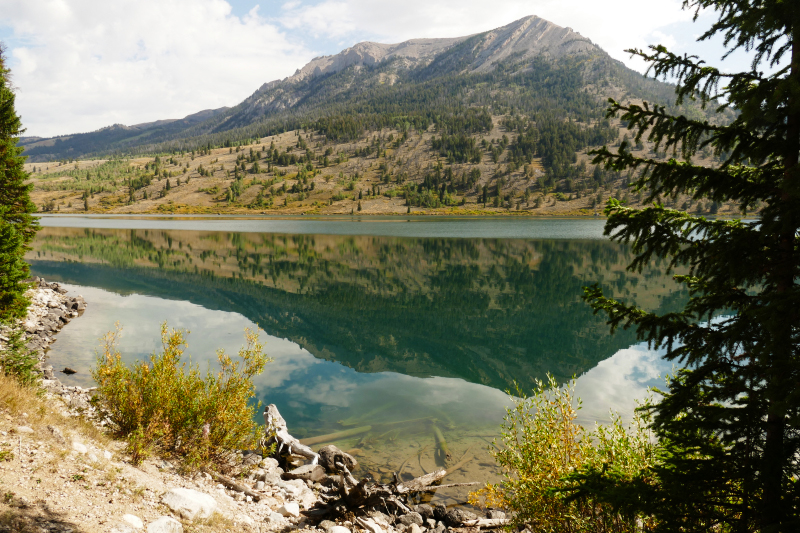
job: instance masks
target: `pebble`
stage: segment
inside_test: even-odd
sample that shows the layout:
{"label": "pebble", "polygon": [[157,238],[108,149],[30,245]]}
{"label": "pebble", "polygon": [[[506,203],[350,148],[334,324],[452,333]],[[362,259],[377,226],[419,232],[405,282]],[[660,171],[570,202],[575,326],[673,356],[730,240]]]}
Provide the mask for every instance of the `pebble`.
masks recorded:
{"label": "pebble", "polygon": [[27,426],[19,426],[15,428],[18,433],[23,433],[30,434],[35,433],[33,429]]}

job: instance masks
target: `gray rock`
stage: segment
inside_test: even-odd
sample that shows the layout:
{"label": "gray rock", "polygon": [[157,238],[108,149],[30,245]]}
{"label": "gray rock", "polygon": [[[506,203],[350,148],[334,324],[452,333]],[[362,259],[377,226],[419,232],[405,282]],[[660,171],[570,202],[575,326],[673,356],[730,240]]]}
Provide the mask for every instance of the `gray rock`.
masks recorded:
{"label": "gray rock", "polygon": [[428,529],[434,529],[436,526],[436,520],[432,518],[427,518],[429,519],[425,519],[425,525],[426,525]]}
{"label": "gray rock", "polygon": [[417,512],[412,512],[399,517],[398,522],[406,526],[409,526],[416,523],[419,527],[423,525],[423,519],[421,515]]}
{"label": "gray rock", "polygon": [[190,520],[208,518],[213,514],[217,507],[217,502],[212,496],[192,489],[178,488],[173,488],[166,493],[162,498],[162,502],[166,505],[174,512],[178,514],[185,519]]}
{"label": "gray rock", "polygon": [[319,464],[330,474],[338,472],[338,468],[334,465],[338,462],[344,464],[348,469],[352,471],[358,463],[354,457],[342,451],[334,445],[329,445],[320,449],[318,453],[319,457]]}
{"label": "gray rock", "polygon": [[282,515],[277,512],[272,512],[265,518],[265,522],[269,524],[280,524],[285,522],[286,518]]}
{"label": "gray rock", "polygon": [[478,516],[471,512],[463,509],[452,509],[447,512],[443,521],[447,524],[451,526],[460,526],[466,522],[470,520],[474,520],[478,518]]}
{"label": "gray rock", "polygon": [[500,510],[489,510],[487,513],[487,518],[492,519],[506,519],[507,517],[506,513]]}
{"label": "gray rock", "polygon": [[318,524],[318,528],[323,530],[328,531],[333,527],[337,525],[335,522],[328,520],[323,520]]}
{"label": "gray rock", "polygon": [[326,478],[325,469],[319,465],[312,465],[308,464],[285,473],[280,477],[285,480],[299,479],[304,481],[319,482]]}
{"label": "gray rock", "polygon": [[347,528],[343,526],[335,525],[326,531],[328,532],[326,533],[351,533],[351,531]]}
{"label": "gray rock", "polygon": [[257,481],[254,486],[254,490],[259,491],[260,491],[264,490],[265,484],[265,482],[263,481]]}
{"label": "gray rock", "polygon": [[445,505],[438,503],[433,508],[433,517],[438,521],[443,521],[445,518],[447,513],[447,509]]}
{"label": "gray rock", "polygon": [[47,428],[48,430],[58,442],[63,444],[67,442],[63,435],[59,428],[56,427],[48,424]]}
{"label": "gray rock", "polygon": [[171,517],[166,516],[162,516],[147,526],[147,533],[183,533],[183,527],[180,522]]}
{"label": "gray rock", "polygon": [[422,533],[422,529],[419,525],[415,524],[411,524],[409,528],[407,529],[407,533]]}
{"label": "gray rock", "polygon": [[258,465],[262,460],[262,456],[256,453],[251,452],[243,454],[242,465],[247,466]]}
{"label": "gray rock", "polygon": [[416,506],[415,510],[425,519],[433,518],[434,515],[434,511],[432,506],[428,504],[421,504]]}

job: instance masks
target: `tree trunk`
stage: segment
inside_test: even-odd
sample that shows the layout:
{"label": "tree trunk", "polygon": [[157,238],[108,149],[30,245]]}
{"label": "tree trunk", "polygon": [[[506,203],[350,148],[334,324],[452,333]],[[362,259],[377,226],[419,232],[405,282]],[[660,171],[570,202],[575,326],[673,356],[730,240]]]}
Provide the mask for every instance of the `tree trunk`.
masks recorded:
{"label": "tree trunk", "polygon": [[[784,173],[777,212],[778,236],[777,263],[774,276],[776,295],[773,305],[774,311],[768,315],[772,323],[767,325],[773,335],[773,349],[770,354],[771,360],[767,362],[767,414],[762,473],[762,497],[760,519],[762,529],[780,531],[786,520],[786,506],[783,501],[783,488],[787,479],[787,467],[789,458],[785,457],[786,419],[788,410],[793,407],[786,403],[795,385],[794,381],[793,362],[794,355],[793,336],[798,311],[780,302],[793,291],[796,260],[795,243],[799,214],[797,210],[798,201],[797,188],[800,153],[800,101],[795,94],[789,94],[787,104],[788,113],[785,144]],[[791,85],[797,87],[800,82],[800,15],[796,13],[791,32],[792,46],[791,66],[789,76]]]}

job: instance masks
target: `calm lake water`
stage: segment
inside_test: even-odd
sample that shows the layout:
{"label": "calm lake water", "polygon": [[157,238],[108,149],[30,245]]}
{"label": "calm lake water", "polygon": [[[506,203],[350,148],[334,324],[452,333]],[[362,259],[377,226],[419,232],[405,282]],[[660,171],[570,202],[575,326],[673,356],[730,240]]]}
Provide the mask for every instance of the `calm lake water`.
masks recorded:
{"label": "calm lake water", "polygon": [[[562,382],[576,375],[578,393],[583,400],[582,422],[607,421],[611,409],[627,414],[650,386],[661,384],[671,367],[624,330],[613,335],[580,298],[583,285],[598,282],[608,294],[659,311],[675,310],[685,297],[656,264],[637,275],[625,271],[629,250],[602,237],[602,220],[549,220],[415,217],[359,218],[95,217],[45,217],[29,258],[34,274],[64,284],[89,302],[85,315],[62,330],[49,355],[55,368],[76,367],[78,374],[59,377],[67,384],[89,385],[99,337],[119,323],[124,327],[120,350],[126,360],[143,359],[160,347],[159,324],[190,330],[188,355],[201,366],[214,361],[217,347],[234,354],[242,344],[244,328],[262,327],[267,352],[274,360],[256,382],[259,401],[276,404],[296,436],[306,438],[359,427],[362,432],[334,443],[359,455],[360,474],[385,477],[402,466],[404,475],[419,475],[441,465],[460,467],[447,481],[486,480],[496,476],[496,468],[485,447],[496,436],[515,384],[527,392],[549,372]],[[452,455],[449,462],[436,453],[434,429],[444,433]],[[435,497],[449,503],[462,500],[466,491],[451,490]]]}

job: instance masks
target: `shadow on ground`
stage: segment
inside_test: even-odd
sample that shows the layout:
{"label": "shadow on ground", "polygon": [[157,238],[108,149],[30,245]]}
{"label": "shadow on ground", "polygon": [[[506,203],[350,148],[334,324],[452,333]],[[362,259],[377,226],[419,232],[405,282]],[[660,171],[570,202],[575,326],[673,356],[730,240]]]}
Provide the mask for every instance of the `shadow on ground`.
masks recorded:
{"label": "shadow on ground", "polygon": [[52,510],[47,502],[43,500],[32,502],[13,496],[11,492],[5,492],[3,501],[0,505],[0,533],[81,533],[88,530],[66,518],[63,513]]}

